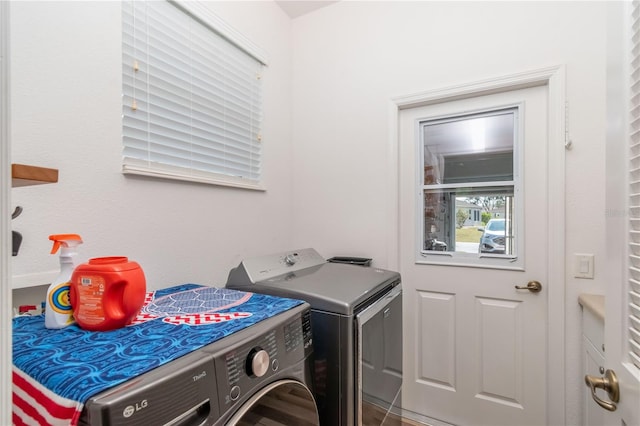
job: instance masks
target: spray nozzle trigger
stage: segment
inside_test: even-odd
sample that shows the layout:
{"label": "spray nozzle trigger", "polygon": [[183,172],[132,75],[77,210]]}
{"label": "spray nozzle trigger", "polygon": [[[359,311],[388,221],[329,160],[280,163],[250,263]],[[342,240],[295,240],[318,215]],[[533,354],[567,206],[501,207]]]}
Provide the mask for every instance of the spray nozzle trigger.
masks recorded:
{"label": "spray nozzle trigger", "polygon": [[55,235],[50,235],[49,239],[54,242],[52,249],[51,254],[55,254],[61,246],[64,248],[75,247],[83,242],[81,238],[78,234],[57,234]]}

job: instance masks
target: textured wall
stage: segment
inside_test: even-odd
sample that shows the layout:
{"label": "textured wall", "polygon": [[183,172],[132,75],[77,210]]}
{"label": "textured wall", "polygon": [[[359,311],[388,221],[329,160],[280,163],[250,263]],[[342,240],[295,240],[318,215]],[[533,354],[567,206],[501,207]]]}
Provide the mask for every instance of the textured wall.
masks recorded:
{"label": "textured wall", "polygon": [[269,61],[264,77],[264,170],[266,193],[198,184],[124,176],[121,172],[121,65],[120,2],[14,2],[11,9],[12,161],[60,169],[58,184],[13,189],[12,204],[24,206],[24,213],[11,225],[25,236],[19,256],[13,258],[14,281],[20,284],[48,282],[58,267],[57,256],[50,255],[49,233],[80,233],[86,243],[80,247],[80,258],[114,255],[125,255],[139,262],[145,271],[149,287],[156,288],[186,281],[223,285],[229,269],[246,256],[289,247],[291,233],[287,225],[291,220],[291,84],[290,20],[274,2],[212,2],[207,5],[224,20],[265,51]]}

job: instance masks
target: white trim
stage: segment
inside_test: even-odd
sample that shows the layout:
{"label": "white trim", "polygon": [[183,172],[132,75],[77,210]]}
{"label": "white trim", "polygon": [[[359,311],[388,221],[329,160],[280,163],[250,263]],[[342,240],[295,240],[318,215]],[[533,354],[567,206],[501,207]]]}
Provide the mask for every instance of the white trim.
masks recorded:
{"label": "white trim", "polygon": [[200,2],[196,1],[180,0],[168,0],[206,25],[211,29],[266,66],[268,65],[268,60],[266,52],[241,33],[232,27]]}
{"label": "white trim", "polygon": [[461,187],[468,188],[481,188],[502,187],[515,186],[518,181],[514,179],[509,181],[505,180],[484,182],[466,182],[463,184],[454,183],[452,184],[440,184],[418,185],[421,186],[428,186],[430,190],[440,190],[457,189]]}
{"label": "white trim", "polygon": [[235,177],[213,174],[202,176],[198,176],[194,173],[190,174],[177,172],[172,172],[168,170],[161,170],[150,168],[141,167],[125,164],[122,170],[123,174],[135,175],[174,180],[223,186],[261,191],[266,191],[266,188],[261,184],[252,184]]}
{"label": "white trim", "polygon": [[51,284],[52,281],[60,274],[60,269],[43,272],[31,273],[16,275],[12,276],[11,281],[11,285],[12,289],[16,289],[27,288]]}
{"label": "white trim", "polygon": [[[565,113],[566,97],[566,72],[564,66],[560,66],[548,78],[548,175],[548,245],[549,249],[548,254],[548,322],[549,330],[555,329],[554,333],[548,332],[547,355],[548,368],[547,377],[548,424],[565,424],[565,400],[566,396],[565,381],[565,365],[566,361],[565,344],[565,235],[566,231],[565,226],[565,137],[566,117]],[[553,354],[557,354],[559,359],[551,359]]]}
{"label": "white trim", "polygon": [[11,179],[10,140],[9,121],[10,117],[9,104],[9,66],[8,62],[9,52],[9,10],[10,2],[1,1],[0,6],[0,208],[2,212],[0,216],[0,239],[2,246],[0,253],[0,327],[2,331],[0,339],[0,384],[0,424],[6,425],[11,424],[12,404],[12,336],[11,330],[12,322],[12,294],[10,276],[11,278],[11,234],[9,214],[11,210]]}
{"label": "white trim", "polygon": [[399,197],[400,188],[399,177],[399,118],[400,106],[392,100],[388,104],[389,125],[387,157],[389,162],[387,170],[389,170],[387,179],[388,185],[389,202],[387,209],[388,231],[386,240],[387,254],[387,268],[396,271],[400,269],[400,261],[401,257],[399,239],[399,230],[400,226],[399,219],[400,202]]}
{"label": "white trim", "polygon": [[[506,257],[498,255],[493,255],[485,254],[478,256],[478,254],[469,254],[469,258],[458,257],[456,263],[448,259],[444,261],[438,261],[438,255],[443,258],[452,257],[454,253],[450,252],[430,252],[422,251],[424,259],[416,259],[414,262],[415,265],[433,265],[455,267],[467,267],[485,269],[503,270],[512,271],[525,271],[524,266],[518,265],[510,266],[509,263],[514,262],[519,258],[515,257]],[[477,260],[482,258],[483,262]],[[493,261],[495,263],[488,263]]]}
{"label": "white trim", "polygon": [[548,195],[548,232],[549,250],[547,254],[548,278],[547,288],[548,308],[548,324],[554,326],[549,328],[547,344],[547,424],[565,424],[566,413],[565,409],[566,389],[565,366],[566,360],[564,339],[565,335],[565,197],[565,148],[564,143],[566,122],[565,111],[566,94],[565,89],[566,74],[564,65],[560,65],[464,84],[392,98],[389,103],[389,175],[390,189],[387,242],[388,248],[387,264],[390,269],[399,270],[401,254],[399,240],[400,233],[399,218],[400,189],[399,184],[399,114],[401,110],[461,99],[537,86],[547,86],[548,100]]}
{"label": "white trim", "polygon": [[484,80],[472,83],[453,86],[397,97],[391,99],[392,103],[400,110],[472,97],[515,90],[525,88],[547,85],[556,72],[565,67],[562,66],[558,67],[549,67],[529,72],[524,72],[511,75]]}

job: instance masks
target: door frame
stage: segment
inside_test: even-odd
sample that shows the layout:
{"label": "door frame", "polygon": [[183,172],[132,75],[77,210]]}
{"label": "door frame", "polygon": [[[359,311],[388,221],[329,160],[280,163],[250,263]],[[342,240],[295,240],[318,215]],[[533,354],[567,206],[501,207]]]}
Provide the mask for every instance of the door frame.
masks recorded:
{"label": "door frame", "polygon": [[[10,140],[9,125],[9,66],[8,62],[9,52],[9,2],[2,1],[0,5],[0,207],[2,211],[0,215],[0,240],[3,245],[0,254],[0,327],[4,330],[11,330],[11,319],[12,295],[10,279],[11,275],[11,258],[9,254],[11,245],[11,232],[9,214],[11,206]],[[0,340],[2,349],[0,353],[0,392],[2,396],[0,400],[0,424],[10,424],[12,409],[12,336],[11,332],[3,332]]]}
{"label": "door frame", "polygon": [[[548,299],[547,324],[555,324],[547,329],[547,424],[564,424],[566,416],[565,409],[565,367],[566,357],[564,343],[565,333],[565,151],[569,146],[566,124],[566,73],[564,65],[550,67],[437,89],[392,98],[388,104],[389,125],[388,146],[388,189],[389,199],[387,215],[387,266],[393,270],[399,270],[401,256],[415,254],[400,252],[399,213],[400,205],[399,170],[399,127],[400,111],[407,109],[531,87],[546,86],[548,98],[548,192],[549,200],[547,213],[548,225],[547,234],[549,249],[547,254],[548,282],[546,286]],[[551,353],[557,354],[552,360]]]}

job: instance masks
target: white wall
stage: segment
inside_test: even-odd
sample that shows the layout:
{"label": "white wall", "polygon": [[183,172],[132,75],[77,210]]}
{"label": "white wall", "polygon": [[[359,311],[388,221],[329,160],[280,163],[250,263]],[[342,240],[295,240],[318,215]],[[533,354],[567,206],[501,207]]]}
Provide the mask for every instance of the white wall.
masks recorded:
{"label": "white wall", "polygon": [[[294,246],[311,245],[326,255],[343,254],[373,257],[375,264],[384,267],[390,255],[387,251],[388,232],[389,174],[389,100],[394,97],[546,67],[565,64],[567,73],[567,98],[570,105],[569,128],[574,144],[566,159],[566,271],[567,424],[580,424],[580,395],[583,390],[580,355],[580,312],[576,297],[582,292],[603,293],[605,284],[598,263],[604,259],[604,176],[606,7],[603,2],[341,2],[293,20],[293,84]],[[594,253],[596,261],[595,280],[573,279],[572,253]]]}
{"label": "white wall", "polygon": [[[11,2],[12,161],[60,169],[60,183],[12,190],[12,203],[26,209],[11,225],[25,236],[20,256],[13,258],[13,274],[37,280],[57,269],[57,258],[48,254],[50,233],[77,232],[85,238],[81,256],[126,255],[142,264],[152,289],[185,281],[222,285],[229,269],[246,256],[296,247],[314,247],[326,256],[357,255],[373,257],[375,264],[384,267],[387,260],[389,119],[387,107],[392,97],[564,63],[567,70],[567,95],[571,108],[568,122],[575,148],[567,154],[567,424],[579,424],[579,397],[581,389],[578,293],[605,292],[598,261],[604,258],[604,149],[605,7],[600,2],[475,2],[340,2],[291,21],[273,2],[209,2],[216,13],[268,52],[270,63],[265,78],[265,193],[202,185],[125,177],[120,172],[120,57],[119,2]],[[596,254],[595,280],[572,279],[572,253]]]}
{"label": "white wall", "polygon": [[292,219],[291,192],[291,56],[290,20],[274,2],[212,2],[207,4],[215,13],[265,51],[269,61],[264,78],[264,178],[267,192],[260,192],[189,183],[124,176],[121,172],[121,67],[120,2],[11,2],[12,162],[31,164],[59,169],[59,183],[12,189],[12,204],[24,206],[24,212],[11,226],[25,236],[19,255],[13,259],[14,284],[47,283],[58,268],[58,257],[49,254],[51,247],[48,235],[58,233],[79,233],[86,243],[80,247],[80,260],[99,256],[124,255],[140,263],[145,272],[149,289],[185,282],[224,285],[228,271],[245,257],[274,250],[286,250],[291,244],[289,225]]}

